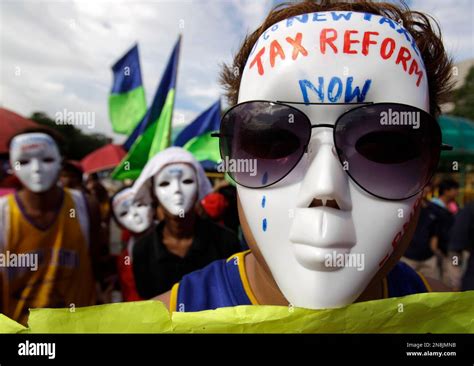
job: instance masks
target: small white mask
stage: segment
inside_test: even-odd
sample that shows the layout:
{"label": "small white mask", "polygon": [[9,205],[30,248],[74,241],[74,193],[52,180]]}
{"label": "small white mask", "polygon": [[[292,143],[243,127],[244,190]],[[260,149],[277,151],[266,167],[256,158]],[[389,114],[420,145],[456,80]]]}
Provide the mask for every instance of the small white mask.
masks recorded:
{"label": "small white mask", "polygon": [[153,218],[153,211],[151,205],[138,201],[134,201],[135,193],[131,188],[126,188],[115,195],[112,204],[113,211],[115,216],[121,225],[132,232],[138,234],[142,233],[148,229],[151,226]]}
{"label": "small white mask", "polygon": [[181,217],[192,209],[196,201],[198,188],[196,174],[193,167],[185,163],[176,163],[167,165],[158,173],[154,177],[154,191],[160,203],[171,215]]}
{"label": "small white mask", "polygon": [[61,167],[61,157],[57,146],[53,139],[48,135],[43,133],[26,133],[14,137],[10,146],[10,163],[15,174],[26,188],[33,192],[44,192],[51,188],[57,180]]}

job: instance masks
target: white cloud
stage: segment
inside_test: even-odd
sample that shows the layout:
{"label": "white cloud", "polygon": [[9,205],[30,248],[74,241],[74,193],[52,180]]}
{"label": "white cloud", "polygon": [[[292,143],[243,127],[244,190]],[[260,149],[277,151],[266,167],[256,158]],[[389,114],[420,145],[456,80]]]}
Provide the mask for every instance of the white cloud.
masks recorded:
{"label": "white cloud", "polygon": [[253,31],[265,18],[271,7],[272,2],[268,1],[243,0],[239,1],[234,1],[232,4],[237,13],[241,23],[244,29],[247,33]]}
{"label": "white cloud", "polygon": [[177,127],[181,127],[186,125],[188,124],[198,116],[200,112],[195,112],[185,109],[175,108],[173,115],[173,126]]}
{"label": "white cloud", "polygon": [[219,97],[220,93],[220,89],[216,83],[211,84],[205,85],[206,84],[198,85],[193,85],[187,88],[186,88],[185,92],[187,96],[194,98],[203,98],[207,100],[212,99],[216,99]]}
{"label": "white cloud", "polygon": [[[0,14],[1,36],[0,104],[25,115],[40,110],[52,115],[59,110],[94,111],[97,117],[97,132],[112,133],[108,119],[107,100],[112,78],[110,67],[133,43],[139,42],[143,78],[148,101],[152,99],[170,53],[179,33],[183,33],[176,99],[177,109],[185,112],[186,117],[198,114],[216,100],[222,92],[217,82],[220,64],[230,60],[231,49],[237,49],[244,35],[241,24],[258,23],[263,15],[263,5],[252,6],[246,1],[219,1],[215,0],[199,1],[77,1],[71,2],[18,0],[20,1],[2,1]],[[20,75],[15,74],[16,69],[21,70]]]}
{"label": "white cloud", "polygon": [[412,10],[418,10],[426,13],[434,17],[439,24],[442,34],[444,43],[447,50],[457,62],[474,57],[474,25],[473,21],[474,15],[474,2],[471,0],[453,0],[449,1],[443,0],[414,0],[409,3]]}
{"label": "white cloud", "polygon": [[[246,34],[258,26],[275,2],[268,0],[179,0],[175,1],[155,0],[99,0],[62,2],[56,1],[0,0],[0,105],[27,116],[34,111],[44,111],[51,116],[65,108],[72,111],[94,111],[96,116],[96,131],[113,136],[108,118],[107,101],[112,81],[110,66],[135,42],[139,43],[143,78],[148,102],[152,99],[170,53],[179,33],[183,34],[176,98],[176,110],[187,123],[216,100],[222,92],[217,82],[221,63],[230,61]],[[473,56],[473,2],[469,0],[449,1],[414,0],[410,3],[412,8],[430,13],[439,19],[448,48],[458,61]]]}

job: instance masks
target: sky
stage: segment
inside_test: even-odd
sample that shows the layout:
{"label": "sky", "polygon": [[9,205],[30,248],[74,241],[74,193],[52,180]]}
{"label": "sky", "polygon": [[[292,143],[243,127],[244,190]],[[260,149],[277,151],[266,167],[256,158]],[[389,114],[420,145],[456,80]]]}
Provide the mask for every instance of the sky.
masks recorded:
{"label": "sky", "polygon": [[[107,101],[112,84],[111,65],[123,55],[134,43],[138,42],[141,61],[142,76],[148,102],[152,99],[173,46],[179,34],[183,35],[178,75],[175,110],[173,120],[173,126],[186,125],[219,98],[225,103],[218,79],[221,64],[230,62],[246,34],[254,30],[273,6],[281,2],[274,0],[78,0],[74,1],[12,0],[0,0],[0,107],[7,108],[27,117],[36,111],[42,111],[53,117],[62,112],[86,112],[94,117],[94,128],[89,125],[77,126],[87,133],[103,133],[113,137],[116,143],[122,142],[125,137],[113,133],[109,122]],[[446,48],[456,62],[474,58],[474,0],[408,0],[409,8],[430,14],[440,23]]]}

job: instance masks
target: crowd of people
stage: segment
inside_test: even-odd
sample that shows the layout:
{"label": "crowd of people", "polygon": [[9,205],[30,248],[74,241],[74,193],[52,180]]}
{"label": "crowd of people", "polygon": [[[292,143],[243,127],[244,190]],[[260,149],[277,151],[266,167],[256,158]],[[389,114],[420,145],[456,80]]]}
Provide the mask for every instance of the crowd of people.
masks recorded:
{"label": "crowd of people", "polygon": [[[343,3],[305,1],[272,10],[256,31],[246,38],[232,64],[225,67],[221,77],[231,106],[222,119],[219,134],[223,161],[258,161],[258,172],[229,172],[238,184],[238,200],[235,187],[219,180],[213,187],[202,167],[190,153],[178,147],[167,148],[150,159],[133,184],[108,192],[98,174],[84,175],[79,164],[61,159],[61,143],[51,130],[25,130],[11,139],[9,146],[11,176],[5,178],[14,191],[0,197],[1,312],[25,325],[30,307],[76,307],[103,303],[154,298],[163,302],[171,311],[198,311],[238,305],[289,305],[313,309],[343,307],[353,302],[405,296],[424,292],[474,289],[474,256],[465,256],[474,249],[474,202],[459,210],[455,200],[460,186],[455,181],[445,180],[435,187],[426,187],[437,166],[441,151],[446,149],[436,117],[440,110],[441,97],[448,92],[451,66],[440,36],[425,15],[394,4],[363,1]],[[378,34],[417,53],[427,75],[416,83],[406,73],[406,64],[386,63],[373,54],[357,55],[349,50],[351,42],[347,24],[362,32]],[[338,80],[343,66],[350,61],[350,81],[370,78],[364,87],[345,92],[346,103],[337,103],[342,94],[342,85],[336,95],[328,91],[329,103],[309,102],[306,87],[324,97],[309,80],[300,80],[303,75],[322,75],[318,79]],[[295,45],[293,57],[274,62],[279,51],[269,58],[274,72],[264,73],[261,61],[265,47],[275,48],[268,32]],[[377,117],[393,112],[423,116],[417,129],[397,122],[388,126]],[[343,59],[326,33],[338,29],[350,41]],[[310,45],[324,39],[334,52],[315,56],[299,44],[303,38]],[[121,231],[119,253],[111,252],[117,226]],[[399,211],[409,210],[411,215],[402,222]],[[301,52],[306,62],[293,62]],[[368,37],[366,46],[377,44]]]}
{"label": "crowd of people", "polygon": [[[473,251],[474,235],[474,217],[473,212],[474,202],[467,203],[464,208],[460,209],[456,200],[459,194],[459,182],[449,178],[443,180],[436,186],[428,186],[424,189],[419,219],[413,238],[402,260],[425,276],[442,281],[445,285],[454,290],[474,290],[474,257],[469,255]],[[438,195],[433,195],[436,190]]]}
{"label": "crowd of people", "polygon": [[[213,188],[202,167],[189,152],[177,147],[168,148],[151,159],[134,185],[124,186],[114,193],[108,191],[97,174],[84,174],[79,163],[62,159],[60,151],[60,137],[48,129],[34,129],[25,131],[13,137],[10,143],[10,159],[13,178],[6,179],[9,185],[0,199],[0,241],[2,253],[23,258],[23,262],[2,266],[0,274],[1,294],[0,298],[1,312],[26,325],[29,308],[44,307],[79,307],[111,302],[148,299],[167,291],[186,274],[203,267],[215,260],[227,258],[245,248],[245,243],[239,239],[235,188],[221,179]],[[113,237],[119,236],[121,245],[117,254],[112,247]]]}
{"label": "crowd of people", "polygon": [[[22,323],[26,323],[29,307],[74,307],[121,301],[133,301],[149,299],[168,291],[187,274],[204,267],[215,260],[227,258],[247,248],[244,240],[240,234],[235,188],[224,180],[216,181],[214,188],[202,167],[189,152],[177,147],[171,147],[159,153],[149,161],[133,185],[124,185],[115,192],[109,192],[96,174],[84,175],[79,163],[61,159],[58,136],[48,130],[28,130],[13,137],[10,144],[10,152],[13,174],[17,181],[13,186],[11,176],[7,179],[13,192],[0,198],[0,242],[3,252],[37,256],[39,263],[34,271],[24,267],[2,267],[1,312]],[[419,220],[414,236],[402,260],[425,276],[440,280],[453,290],[474,290],[474,274],[473,256],[466,260],[474,242],[474,204],[470,203],[460,210],[456,202],[459,186],[455,180],[445,179],[436,187],[428,186],[424,192]],[[120,252],[113,255],[111,251],[111,238],[116,230],[120,231]]]}

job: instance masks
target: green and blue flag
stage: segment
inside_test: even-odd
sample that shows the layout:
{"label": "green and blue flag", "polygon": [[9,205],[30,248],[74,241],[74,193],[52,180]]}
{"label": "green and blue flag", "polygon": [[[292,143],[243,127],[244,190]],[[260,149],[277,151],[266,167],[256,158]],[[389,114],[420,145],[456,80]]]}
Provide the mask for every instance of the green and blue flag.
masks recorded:
{"label": "green and blue flag", "polygon": [[147,109],[145,94],[143,86],[140,65],[138,49],[138,45],[134,45],[129,51],[112,66],[113,76],[113,83],[108,102],[109,106],[109,115],[113,130],[117,133],[129,135],[144,116]]}
{"label": "green and blue flag", "polygon": [[180,36],[175,45],[151,105],[145,115],[129,136],[123,146],[128,152],[128,153],[112,174],[112,178],[117,180],[132,179],[136,179],[149,159],[162,150],[170,146],[171,134],[171,126],[174,102],[181,37]]}
{"label": "green and blue flag", "polygon": [[174,146],[180,146],[192,153],[197,160],[201,162],[205,169],[214,170],[216,165],[220,160],[219,145],[219,139],[211,136],[212,133],[219,130],[221,115],[221,105],[220,100],[218,100],[181,131],[174,141]]}

